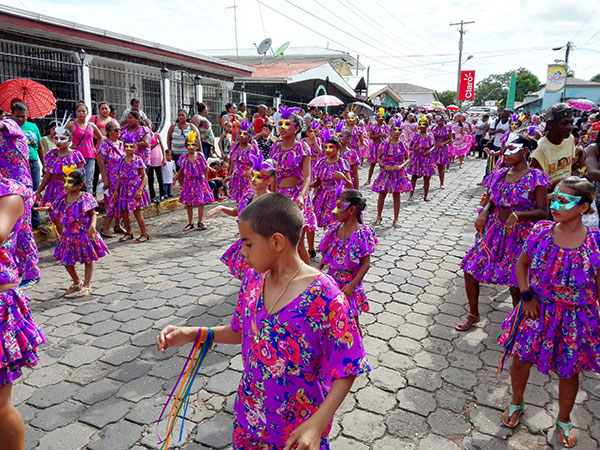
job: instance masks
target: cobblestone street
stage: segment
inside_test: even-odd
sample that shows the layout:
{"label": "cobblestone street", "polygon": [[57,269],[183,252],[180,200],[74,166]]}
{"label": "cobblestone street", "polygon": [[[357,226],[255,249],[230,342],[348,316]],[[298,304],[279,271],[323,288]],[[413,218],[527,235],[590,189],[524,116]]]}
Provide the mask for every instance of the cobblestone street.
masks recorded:
{"label": "cobblestone street", "polygon": [[[558,408],[557,376],[540,375],[533,368],[525,399],[527,409],[514,431],[502,426],[500,414],[510,401],[509,361],[502,375],[494,375],[502,352],[495,339],[511,305],[507,288],[482,287],[481,306],[482,320],[470,333],[455,332],[454,323],[467,312],[460,260],[473,243],[475,210],[483,188],[476,187],[485,166],[481,160],[468,159],[461,171],[455,165],[447,176],[447,190],[438,190],[438,178],[432,178],[431,203],[422,202],[422,180],[411,204],[403,193],[400,217],[401,229],[392,228],[392,198],[387,199],[383,225],[376,228],[380,243],[365,280],[371,311],[360,316],[372,372],[356,379],[351,393],[339,410],[331,435],[333,449],[365,450],[408,449],[430,450],[475,449],[536,449],[557,448],[554,423]],[[13,398],[27,425],[27,449],[59,450],[158,449],[156,421],[189,351],[190,346],[161,355],[153,344],[158,330],[167,324],[211,326],[228,323],[236,302],[239,285],[218,259],[238,232],[234,218],[205,221],[210,230],[181,232],[186,223],[184,210],[148,220],[151,241],[146,244],[107,242],[111,254],[94,266],[93,295],[82,300],[61,298],[62,293],[71,283],[65,270],[52,259],[53,246],[41,248],[42,283],[28,291],[33,314],[49,341],[41,348],[40,365],[23,376],[13,389]],[[216,345],[207,357],[195,382],[182,442],[171,447],[193,450],[231,446],[233,402],[243,363],[237,346]],[[572,419],[579,432],[579,450],[595,449],[600,441],[600,375],[584,375]],[[369,187],[360,187],[369,200],[365,219],[369,224],[375,217],[376,197]],[[361,185],[366,179],[366,170],[362,170]]]}

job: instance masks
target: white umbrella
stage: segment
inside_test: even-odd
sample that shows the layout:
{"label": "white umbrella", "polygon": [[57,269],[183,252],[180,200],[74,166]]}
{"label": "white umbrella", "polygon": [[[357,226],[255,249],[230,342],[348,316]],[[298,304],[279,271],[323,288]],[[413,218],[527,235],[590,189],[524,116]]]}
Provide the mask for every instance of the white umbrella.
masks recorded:
{"label": "white umbrella", "polygon": [[332,106],[336,106],[343,105],[343,102],[338,98],[334,96],[330,95],[322,95],[314,98],[308,105],[309,106],[323,107]]}
{"label": "white umbrella", "polygon": [[358,115],[362,114],[369,115],[373,114],[374,111],[372,107],[365,103],[361,102],[355,102],[351,104],[351,106],[350,110],[354,111]]}

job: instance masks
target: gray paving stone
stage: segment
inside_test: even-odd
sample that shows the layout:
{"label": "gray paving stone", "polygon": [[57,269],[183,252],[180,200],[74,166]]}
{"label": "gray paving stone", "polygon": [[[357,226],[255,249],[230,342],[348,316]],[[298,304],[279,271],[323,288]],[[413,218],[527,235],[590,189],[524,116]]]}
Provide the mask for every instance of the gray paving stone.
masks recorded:
{"label": "gray paving stone", "polygon": [[165,383],[165,380],[149,376],[143,376],[145,377],[135,379],[127,383],[120,388],[116,396],[130,401],[136,403],[142,399],[151,397],[155,394],[162,390]]}
{"label": "gray paving stone", "polygon": [[[124,310],[116,313],[112,316],[114,320],[121,322],[128,322],[137,319],[143,315],[148,311],[144,310],[135,308]],[[122,329],[121,327],[121,331],[125,331]]]}
{"label": "gray paving stone", "polygon": [[92,341],[92,345],[101,349],[112,349],[118,346],[124,345],[129,341],[131,336],[126,333],[118,331],[114,331],[106,335],[99,337]]}
{"label": "gray paving stone", "polygon": [[384,414],[396,405],[396,400],[386,392],[373,386],[367,386],[356,393],[356,398],[360,407],[366,410],[379,414]]}
{"label": "gray paving stone", "polygon": [[411,387],[407,387],[398,391],[397,396],[398,404],[399,408],[427,417],[432,412],[436,409],[436,401],[431,393]]}
{"label": "gray paving stone", "polygon": [[136,319],[130,320],[121,325],[120,330],[121,331],[132,334],[138,333],[147,330],[151,328],[154,322],[151,320],[144,317],[139,317]]}
{"label": "gray paving stone", "polygon": [[472,389],[478,381],[476,376],[471,372],[467,370],[459,369],[455,367],[449,367],[451,368],[444,369],[441,373],[442,378],[446,381],[454,385],[461,387],[465,389]]}
{"label": "gray paving stone", "polygon": [[384,353],[379,356],[379,364],[388,368],[396,370],[405,370],[410,369],[415,367],[414,361],[408,356],[400,354],[395,352],[390,351],[385,353]]}
{"label": "gray paving stone", "polygon": [[372,450],[415,450],[416,448],[415,444],[408,442],[400,441],[397,437],[385,436],[384,437],[374,442],[372,446]]}
{"label": "gray paving stone", "polygon": [[70,351],[62,358],[60,362],[69,366],[77,368],[87,364],[89,364],[99,359],[103,354],[103,350],[98,349],[91,347],[87,346],[85,347],[79,347],[74,349]]}
{"label": "gray paving stone", "polygon": [[436,372],[427,369],[419,368],[409,370],[406,374],[406,377],[408,381],[408,385],[411,386],[422,389],[432,392],[438,389],[442,386],[442,380],[440,374]]}
{"label": "gray paving stone", "polygon": [[427,421],[434,433],[444,436],[450,436],[454,435],[459,436],[463,436],[469,432],[471,427],[464,416],[453,412],[441,409],[438,409],[430,414]]}
{"label": "gray paving stone", "polygon": [[104,380],[104,379],[86,385],[80,389],[73,397],[76,400],[88,405],[92,405],[94,404],[112,397],[117,392],[121,386],[121,384],[110,380]]}
{"label": "gray paving stone", "polygon": [[131,381],[142,377],[147,374],[150,370],[152,366],[145,362],[135,360],[130,362],[123,364],[116,369],[108,375],[108,377],[122,382],[127,383]]}
{"label": "gray paving stone", "polygon": [[342,427],[345,435],[365,443],[369,443],[383,436],[386,428],[382,420],[381,416],[373,413],[357,409],[345,415],[342,419]]}
{"label": "gray paving stone", "polygon": [[[467,436],[463,441],[463,448],[466,450],[505,450],[507,447],[507,442],[505,439],[501,439],[488,435],[476,432],[474,432],[471,436]],[[531,439],[526,447],[521,450],[542,448],[534,445]],[[515,447],[509,444],[508,448],[516,450]]]}
{"label": "gray paving stone", "polygon": [[126,416],[126,419],[141,425],[149,425],[156,422],[167,399],[167,395],[161,395],[139,401]]}
{"label": "gray paving stone", "polygon": [[[108,319],[112,316],[112,313],[107,311],[97,311],[88,314],[84,312],[81,314],[85,314],[78,320],[81,323],[88,325],[93,325],[104,321]],[[85,311],[90,307],[88,307],[83,310]]]}
{"label": "gray paving stone", "polygon": [[99,402],[85,410],[85,414],[82,415],[79,420],[84,423],[101,429],[107,425],[118,421],[124,417],[132,408],[134,404],[127,401],[110,398],[104,401]]}
{"label": "gray paving stone", "polygon": [[213,448],[221,449],[231,444],[232,440],[233,417],[227,414],[218,414],[206,422],[198,425],[195,440],[197,442]]}
{"label": "gray paving stone", "polygon": [[66,380],[81,385],[85,385],[104,378],[113,367],[100,361],[97,361],[90,364],[74,369]]}
{"label": "gray paving stone", "polygon": [[76,421],[82,414],[85,409],[84,406],[68,401],[43,409],[36,414],[35,418],[29,421],[30,425],[45,431],[49,432],[57,428],[65,426]]}
{"label": "gray paving stone", "polygon": [[26,435],[25,450],[32,450],[38,447],[39,441],[46,433],[31,427],[26,424]]}
{"label": "gray paving stone", "polygon": [[452,441],[444,438],[435,434],[431,434],[426,437],[420,441],[419,445],[418,450],[459,450],[459,446]]}
{"label": "gray paving stone", "polygon": [[389,392],[395,392],[407,386],[407,381],[399,372],[385,367],[379,367],[373,369],[368,375],[373,385]]}
{"label": "gray paving stone", "polygon": [[38,408],[46,408],[63,402],[72,397],[72,396],[77,390],[78,386],[64,382],[60,382],[60,383],[46,387],[39,390],[30,397],[27,403]]}
{"label": "gray paving stone", "polygon": [[401,410],[397,410],[388,415],[386,419],[387,430],[392,436],[400,438],[416,439],[424,436],[429,433],[429,428],[424,418],[416,414]]}
{"label": "gray paving stone", "polygon": [[118,347],[108,351],[101,357],[101,361],[108,363],[114,366],[119,366],[124,363],[132,361],[140,356],[142,349],[138,347],[130,346],[129,345]]}
{"label": "gray paving stone", "polygon": [[390,340],[389,344],[392,348],[394,350],[400,353],[412,356],[418,352],[422,348],[420,343],[411,339],[404,337],[397,337]]}
{"label": "gray paving stone", "polygon": [[206,384],[205,388],[207,391],[227,396],[237,391],[239,385],[241,373],[231,370],[226,370],[217,377],[213,377],[209,378]]}
{"label": "gray paving stone", "polygon": [[97,323],[91,326],[86,330],[86,334],[94,336],[101,336],[106,335],[115,331],[122,325],[120,322],[113,320],[105,320],[105,321]]}
{"label": "gray paving stone", "polygon": [[533,406],[528,405],[527,410],[527,414],[523,414],[521,418],[521,423],[527,426],[531,433],[542,433],[554,426],[554,420],[544,409]]}
{"label": "gray paving stone", "polygon": [[78,423],[74,423],[65,427],[53,430],[39,439],[39,448],[43,449],[78,450],[86,448],[90,438],[94,432],[94,429]]}
{"label": "gray paving stone", "polygon": [[500,411],[481,406],[477,406],[472,410],[470,411],[469,416],[470,421],[477,430],[482,433],[505,439],[512,434],[512,429],[504,426],[499,419],[501,418],[501,413]]}
{"label": "gray paving stone", "polygon": [[441,355],[434,353],[426,351],[422,351],[414,355],[414,361],[417,366],[428,369],[438,371],[444,369],[448,366],[448,360]]}
{"label": "gray paving stone", "polygon": [[127,421],[122,421],[107,426],[101,432],[98,440],[91,442],[88,447],[91,450],[129,450],[140,438],[143,431],[143,427]]}

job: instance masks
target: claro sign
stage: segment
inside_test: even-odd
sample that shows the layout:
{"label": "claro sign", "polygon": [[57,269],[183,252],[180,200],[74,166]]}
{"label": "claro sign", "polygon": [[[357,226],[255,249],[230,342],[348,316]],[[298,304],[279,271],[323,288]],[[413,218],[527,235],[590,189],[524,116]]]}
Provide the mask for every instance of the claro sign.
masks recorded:
{"label": "claro sign", "polygon": [[467,100],[472,101],[474,97],[474,89],[475,71],[461,71],[460,83],[459,96],[459,100]]}

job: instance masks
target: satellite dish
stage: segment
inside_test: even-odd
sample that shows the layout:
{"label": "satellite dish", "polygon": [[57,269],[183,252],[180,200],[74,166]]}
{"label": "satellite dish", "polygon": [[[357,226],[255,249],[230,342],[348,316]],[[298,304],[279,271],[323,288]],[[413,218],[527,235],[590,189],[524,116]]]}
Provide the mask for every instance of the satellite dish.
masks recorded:
{"label": "satellite dish", "polygon": [[283,44],[274,52],[273,57],[276,58],[280,56],[289,64],[289,63],[286,58],[285,59],[284,53],[287,49],[291,43],[288,41]]}
{"label": "satellite dish", "polygon": [[263,64],[265,58],[268,51],[271,47],[272,43],[272,41],[270,38],[266,38],[257,46],[257,50],[258,54],[263,56],[263,60],[262,58],[261,64]]}

